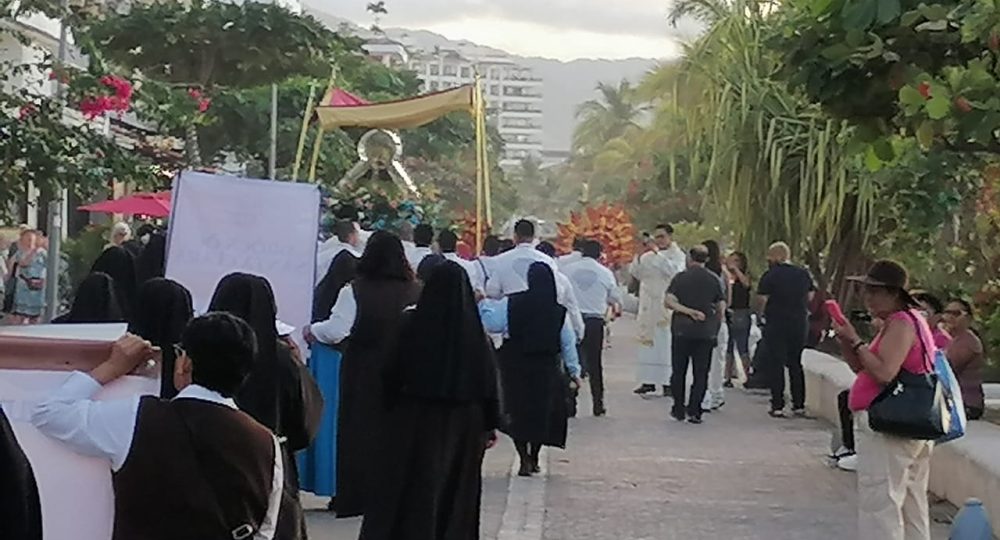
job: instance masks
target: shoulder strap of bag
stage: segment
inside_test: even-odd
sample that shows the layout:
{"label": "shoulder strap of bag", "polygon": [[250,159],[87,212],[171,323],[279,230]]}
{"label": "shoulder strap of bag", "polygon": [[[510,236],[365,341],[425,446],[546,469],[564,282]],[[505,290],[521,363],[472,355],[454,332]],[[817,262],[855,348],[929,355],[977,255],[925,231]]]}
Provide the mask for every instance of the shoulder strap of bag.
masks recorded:
{"label": "shoulder strap of bag", "polygon": [[925,361],[925,366],[928,370],[928,373],[934,373],[934,363],[930,353],[930,348],[925,340],[921,326],[911,310],[908,309],[904,312],[914,325],[914,330],[920,343],[923,354],[922,355]]}
{"label": "shoulder strap of bag", "polygon": [[[223,518],[226,527],[230,529],[230,535],[233,540],[247,540],[260,529],[260,523],[240,523],[234,527],[234,523],[238,523],[241,519],[234,519],[221,507],[220,502],[225,493],[214,484],[211,478],[213,478],[202,462],[201,458],[202,450],[197,441],[192,428],[184,414],[176,407],[171,407],[177,416],[187,435],[191,446],[194,452],[194,460],[198,469],[198,477],[212,495],[211,500],[212,509]],[[277,454],[274,459],[281,459]]]}

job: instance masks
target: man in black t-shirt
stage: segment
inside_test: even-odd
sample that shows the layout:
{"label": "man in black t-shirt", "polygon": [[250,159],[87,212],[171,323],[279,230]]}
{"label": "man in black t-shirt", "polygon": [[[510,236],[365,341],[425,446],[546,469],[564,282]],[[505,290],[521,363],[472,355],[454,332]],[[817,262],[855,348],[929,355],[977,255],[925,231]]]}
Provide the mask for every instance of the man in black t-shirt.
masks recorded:
{"label": "man in black t-shirt", "polygon": [[769,247],[768,258],[770,268],[761,279],[757,292],[765,302],[764,312],[766,323],[763,333],[763,344],[766,348],[765,368],[767,372],[772,395],[770,415],[774,417],[785,417],[785,368],[788,369],[791,389],[792,411],[796,416],[805,416],[805,381],[801,358],[805,346],[808,327],[809,302],[815,290],[812,278],[806,270],[790,263],[791,254],[789,246],[781,241]]}
{"label": "man in black t-shirt", "polygon": [[[726,295],[720,277],[704,267],[709,257],[708,249],[703,245],[697,245],[690,250],[689,269],[674,277],[667,290],[666,307],[674,311],[671,328],[671,344],[672,366],[671,389],[674,401],[671,415],[681,422],[686,418],[692,424],[702,423],[702,403],[706,390],[712,355],[725,312]],[[693,377],[689,399],[685,410],[685,386],[689,362],[692,367]]]}

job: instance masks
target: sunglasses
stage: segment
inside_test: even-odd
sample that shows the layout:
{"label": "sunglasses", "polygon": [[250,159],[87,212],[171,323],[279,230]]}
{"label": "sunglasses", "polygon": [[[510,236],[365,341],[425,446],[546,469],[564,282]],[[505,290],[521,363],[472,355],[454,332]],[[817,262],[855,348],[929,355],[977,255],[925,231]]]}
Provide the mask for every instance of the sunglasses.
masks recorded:
{"label": "sunglasses", "polygon": [[173,351],[176,359],[178,359],[182,357],[186,354],[186,352],[179,344],[175,344],[171,347],[173,347]]}

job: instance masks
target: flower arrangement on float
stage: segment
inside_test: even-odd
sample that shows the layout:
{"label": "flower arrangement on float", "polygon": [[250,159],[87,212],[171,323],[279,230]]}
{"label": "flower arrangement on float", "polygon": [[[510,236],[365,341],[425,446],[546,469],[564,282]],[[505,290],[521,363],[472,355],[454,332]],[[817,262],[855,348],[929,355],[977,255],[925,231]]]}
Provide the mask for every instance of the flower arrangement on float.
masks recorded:
{"label": "flower arrangement on float", "polygon": [[636,229],[623,204],[601,203],[586,207],[578,212],[571,212],[568,222],[558,224],[557,249],[564,253],[571,252],[574,238],[586,238],[596,240],[602,244],[602,262],[612,268],[618,268],[629,263],[633,257]]}

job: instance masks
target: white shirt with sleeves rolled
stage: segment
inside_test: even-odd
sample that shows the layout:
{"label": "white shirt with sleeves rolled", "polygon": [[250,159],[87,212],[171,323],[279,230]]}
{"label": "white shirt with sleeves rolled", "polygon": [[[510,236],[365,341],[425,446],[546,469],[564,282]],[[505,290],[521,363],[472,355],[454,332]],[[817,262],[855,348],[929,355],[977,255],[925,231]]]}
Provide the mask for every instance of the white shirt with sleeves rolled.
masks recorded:
{"label": "white shirt with sleeves rolled", "polygon": [[[112,471],[117,472],[124,465],[130,451],[138,417],[138,412],[141,396],[109,401],[98,401],[92,399],[101,388],[100,384],[86,373],[73,372],[55,392],[36,407],[32,414],[32,424],[44,434],[65,444],[80,454],[109,459]],[[270,540],[274,537],[284,480],[282,452],[278,439],[272,435],[275,455],[272,476],[272,484],[265,516],[252,540]],[[180,391],[174,399],[197,399],[238,409],[233,400],[200,385],[189,385]]]}
{"label": "white shirt with sleeves rolled", "polygon": [[330,317],[323,321],[316,322],[311,325],[310,330],[314,337],[322,343],[329,345],[339,344],[349,336],[355,322],[357,314],[357,305],[352,286],[348,284],[341,289],[331,311]]}

